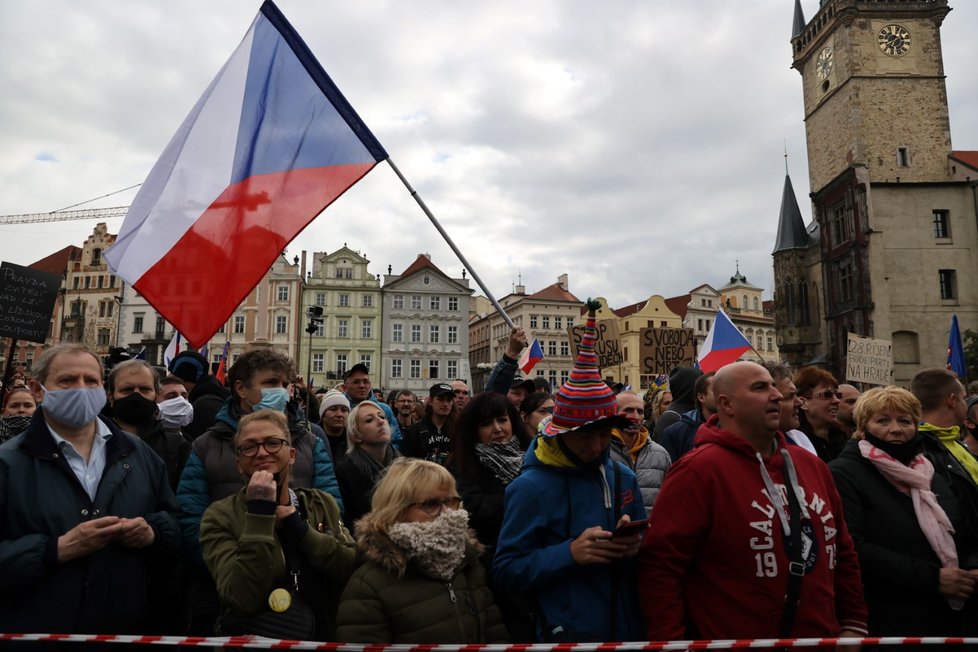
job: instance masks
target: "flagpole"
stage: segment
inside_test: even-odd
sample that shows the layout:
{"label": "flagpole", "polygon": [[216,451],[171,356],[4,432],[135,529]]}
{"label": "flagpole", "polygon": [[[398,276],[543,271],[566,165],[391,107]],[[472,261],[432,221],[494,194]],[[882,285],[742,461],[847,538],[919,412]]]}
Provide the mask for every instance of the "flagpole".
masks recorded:
{"label": "flagpole", "polygon": [[514,323],[486,286],[473,268],[435,217],[392,160],[388,157],[387,162],[435,227],[443,237],[475,281],[511,329],[516,327]]}

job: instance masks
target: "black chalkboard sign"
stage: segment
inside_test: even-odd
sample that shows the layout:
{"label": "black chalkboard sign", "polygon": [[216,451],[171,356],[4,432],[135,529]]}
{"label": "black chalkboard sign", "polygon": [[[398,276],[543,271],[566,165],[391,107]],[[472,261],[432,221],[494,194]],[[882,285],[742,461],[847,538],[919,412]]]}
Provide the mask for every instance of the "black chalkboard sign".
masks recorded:
{"label": "black chalkboard sign", "polygon": [[51,323],[57,294],[61,284],[61,276],[2,261],[0,265],[0,336],[41,343],[46,340]]}

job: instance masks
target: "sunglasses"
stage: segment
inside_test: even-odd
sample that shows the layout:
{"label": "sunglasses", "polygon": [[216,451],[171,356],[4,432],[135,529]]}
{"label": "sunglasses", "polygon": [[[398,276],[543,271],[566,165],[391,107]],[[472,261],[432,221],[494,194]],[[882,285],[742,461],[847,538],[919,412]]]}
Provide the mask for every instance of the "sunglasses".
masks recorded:
{"label": "sunglasses", "polygon": [[837,391],[825,390],[825,391],[817,393],[812,394],[812,398],[818,398],[826,400],[830,400],[833,398],[842,399],[843,394]]}
{"label": "sunglasses", "polygon": [[418,507],[429,516],[434,517],[438,516],[442,511],[445,506],[454,510],[460,507],[462,500],[458,495],[444,498],[432,498],[417,502],[411,503],[411,506]]}

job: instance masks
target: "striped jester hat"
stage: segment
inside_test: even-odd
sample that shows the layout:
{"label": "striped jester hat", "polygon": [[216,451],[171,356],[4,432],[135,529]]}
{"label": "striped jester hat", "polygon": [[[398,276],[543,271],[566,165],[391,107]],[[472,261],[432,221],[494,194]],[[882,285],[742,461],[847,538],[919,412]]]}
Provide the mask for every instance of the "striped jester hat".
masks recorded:
{"label": "striped jester hat", "polygon": [[595,333],[596,312],[601,306],[600,302],[588,298],[586,305],[588,312],[584,333],[574,365],[568,379],[555,394],[553,415],[541,432],[542,436],[550,437],[585,427],[627,425],[629,420],[617,416],[618,407],[615,393],[601,378],[594,347],[596,338]]}

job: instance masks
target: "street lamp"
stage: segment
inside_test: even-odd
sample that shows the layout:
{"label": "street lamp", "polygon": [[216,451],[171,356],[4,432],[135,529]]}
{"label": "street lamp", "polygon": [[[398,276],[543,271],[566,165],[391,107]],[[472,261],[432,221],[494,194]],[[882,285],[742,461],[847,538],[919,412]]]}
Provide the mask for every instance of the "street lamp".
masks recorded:
{"label": "street lamp", "polygon": [[322,324],[324,320],[322,316],[324,311],[322,306],[307,306],[307,316],[309,320],[305,330],[309,335],[309,348],[307,362],[307,366],[308,374],[306,380],[306,389],[310,394],[306,399],[307,419],[312,423],[312,406],[310,380],[312,375],[312,354],[313,334],[317,332],[320,324]]}

